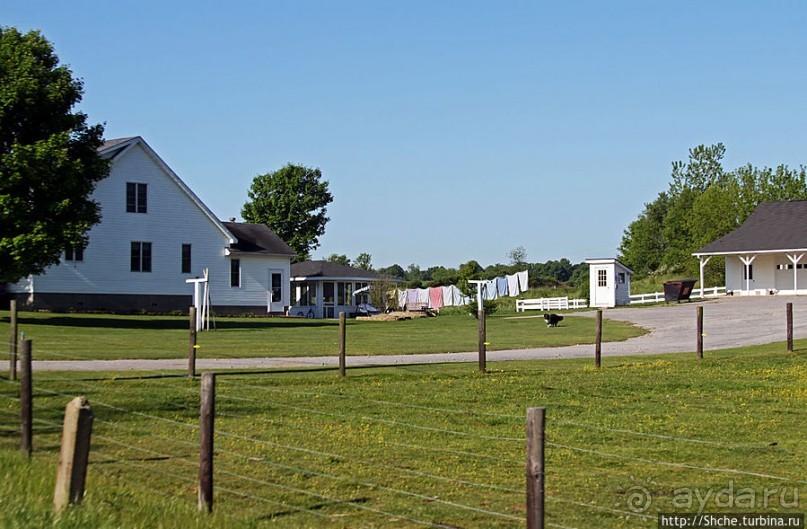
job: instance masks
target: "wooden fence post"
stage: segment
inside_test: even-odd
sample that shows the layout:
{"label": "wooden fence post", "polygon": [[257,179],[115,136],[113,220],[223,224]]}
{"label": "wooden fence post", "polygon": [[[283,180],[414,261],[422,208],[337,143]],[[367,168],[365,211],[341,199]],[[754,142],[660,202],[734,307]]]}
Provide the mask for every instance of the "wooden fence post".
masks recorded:
{"label": "wooden fence post", "polygon": [[10,354],[9,379],[13,381],[17,379],[17,365],[18,343],[17,300],[10,300]]}
{"label": "wooden fence post", "polygon": [[478,358],[479,370],[484,373],[486,372],[486,347],[487,343],[486,336],[486,314],[484,309],[478,311],[478,352],[479,356]]}
{"label": "wooden fence post", "polygon": [[596,315],[596,329],[595,352],[595,367],[600,369],[601,365],[601,354],[602,332],[602,310],[598,308]]}
{"label": "wooden fence post", "polygon": [[545,408],[528,408],[527,413],[526,433],[527,437],[526,478],[527,520],[527,529],[544,529],[544,497],[545,475],[544,463],[545,419]]}
{"label": "wooden fence post", "polygon": [[21,423],[21,451],[25,453],[30,457],[32,453],[32,424],[33,418],[32,413],[33,409],[32,400],[32,379],[31,364],[32,342],[29,338],[21,341],[20,376],[20,401]]}
{"label": "wooden fence post", "polygon": [[90,447],[90,441],[94,416],[86,398],[82,397],[76,397],[66,406],[64,420],[60,457],[54,494],[54,511],[60,514],[69,504],[79,504],[83,498]]}
{"label": "wooden fence post", "polygon": [[339,349],[339,377],[346,377],[346,313],[342,311],[339,315],[339,343],[338,341]]}
{"label": "wooden fence post", "polygon": [[787,352],[793,352],[794,349],[793,344],[793,310],[792,303],[787,303],[786,309],[787,329]]}
{"label": "wooden fence post", "polygon": [[703,307],[698,305],[697,310],[697,355],[699,359],[703,359]]}
{"label": "wooden fence post", "polygon": [[197,341],[197,307],[190,307],[189,312],[189,341],[188,364],[188,376],[191,378],[195,377]]}
{"label": "wooden fence post", "polygon": [[215,405],[215,373],[203,373],[201,383],[200,437],[200,466],[199,471],[198,506],[199,511],[213,512],[213,460]]}

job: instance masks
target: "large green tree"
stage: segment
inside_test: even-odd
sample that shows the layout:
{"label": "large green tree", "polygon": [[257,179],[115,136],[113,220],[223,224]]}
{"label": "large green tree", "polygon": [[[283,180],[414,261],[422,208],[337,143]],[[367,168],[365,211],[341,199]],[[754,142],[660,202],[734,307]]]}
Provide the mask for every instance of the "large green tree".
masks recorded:
{"label": "large green tree", "polygon": [[48,266],[58,263],[62,252],[67,245],[82,246],[87,244],[86,231],[100,220],[99,205],[88,198],[97,183],[108,175],[108,163],[96,153],[103,141],[103,126],[87,125],[87,115],[73,110],[83,96],[82,81],[74,78],[70,69],[60,64],[51,44],[37,30],[22,34],[16,28],[0,27],[0,283],[10,283],[32,274],[39,274]]}
{"label": "large green tree", "polygon": [[298,260],[306,260],[310,258],[310,253],[319,246],[319,237],[325,233],[325,226],[329,219],[326,215],[328,205],[334,200],[328,189],[328,182],[323,180],[320,168],[309,168],[289,163],[281,169],[255,177],[248,193],[249,199],[242,208],[242,217],[248,222],[265,224],[296,251]]}
{"label": "large green tree", "polygon": [[[679,273],[694,276],[698,273],[698,262],[690,254],[740,226],[762,201],[807,200],[807,170],[803,167],[792,169],[784,165],[773,168],[764,167],[760,169],[749,164],[727,172],[721,167],[726,148],[720,143],[710,146],[699,146],[689,151],[688,162],[673,162],[671,183],[668,190],[659,194],[626,229],[619,250],[620,258],[640,275]],[[722,259],[711,259],[706,271],[712,281],[722,281],[724,269]]]}

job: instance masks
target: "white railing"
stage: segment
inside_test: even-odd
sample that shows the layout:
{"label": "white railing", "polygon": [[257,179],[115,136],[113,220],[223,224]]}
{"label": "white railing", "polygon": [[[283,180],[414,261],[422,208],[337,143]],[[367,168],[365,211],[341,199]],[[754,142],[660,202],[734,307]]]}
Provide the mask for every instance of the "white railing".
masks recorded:
{"label": "white railing", "polygon": [[[664,292],[654,292],[656,293],[644,294],[635,294],[630,296],[630,304],[642,304],[647,303],[662,302],[665,300],[664,296]],[[726,295],[726,289],[725,285],[720,287],[714,287],[703,289],[703,298],[719,297]],[[701,299],[701,288],[693,288],[690,298]]]}
{"label": "white railing", "polygon": [[588,305],[586,299],[577,299],[569,300],[568,297],[559,297],[555,298],[516,299],[516,312],[523,312],[526,310],[539,310],[543,311],[556,310],[564,310],[580,308],[586,308]]}

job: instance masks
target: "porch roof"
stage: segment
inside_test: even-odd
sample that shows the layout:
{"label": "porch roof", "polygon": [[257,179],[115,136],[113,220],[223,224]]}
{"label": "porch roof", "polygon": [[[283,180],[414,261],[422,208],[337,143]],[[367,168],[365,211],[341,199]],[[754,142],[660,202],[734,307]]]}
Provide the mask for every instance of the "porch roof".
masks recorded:
{"label": "porch roof", "polygon": [[738,228],[692,254],[698,256],[768,253],[786,253],[807,252],[807,201],[785,201],[783,202],[767,202],[760,204],[744,223]]}

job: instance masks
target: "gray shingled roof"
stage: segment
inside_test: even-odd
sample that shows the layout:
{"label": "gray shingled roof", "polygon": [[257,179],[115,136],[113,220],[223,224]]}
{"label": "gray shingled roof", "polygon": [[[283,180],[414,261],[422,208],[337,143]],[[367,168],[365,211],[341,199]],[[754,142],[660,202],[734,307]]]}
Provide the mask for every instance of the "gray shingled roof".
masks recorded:
{"label": "gray shingled roof", "polygon": [[289,247],[279,236],[272,231],[264,224],[225,222],[222,223],[238,241],[231,249],[233,253],[273,255],[282,255],[295,256],[296,252]]}
{"label": "gray shingled roof", "polygon": [[291,277],[339,278],[372,279],[380,279],[383,277],[374,272],[327,261],[306,261],[299,263],[295,263],[291,265]]}
{"label": "gray shingled roof", "polygon": [[692,255],[767,252],[807,249],[807,201],[785,201],[783,202],[768,202],[760,204],[744,223],[738,228],[730,233],[697,251]]}

